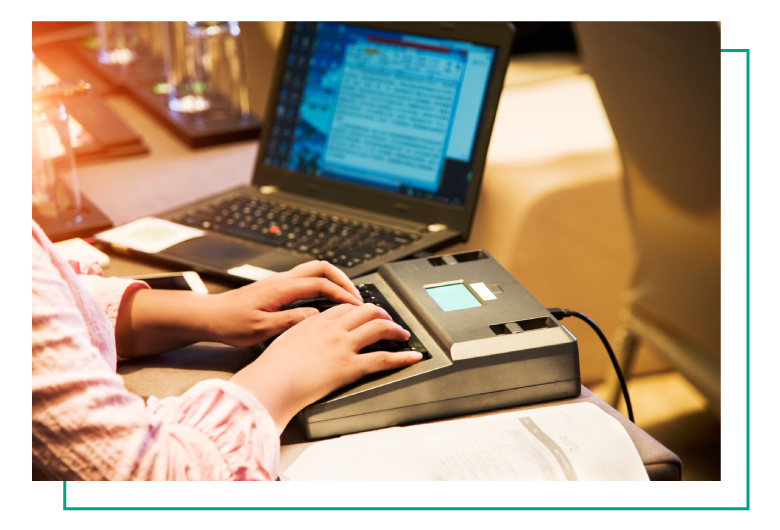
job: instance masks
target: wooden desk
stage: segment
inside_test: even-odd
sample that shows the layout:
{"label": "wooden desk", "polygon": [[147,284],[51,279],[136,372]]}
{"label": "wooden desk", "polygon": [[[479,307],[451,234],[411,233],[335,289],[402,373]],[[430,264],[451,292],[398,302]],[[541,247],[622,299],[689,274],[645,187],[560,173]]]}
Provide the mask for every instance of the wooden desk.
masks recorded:
{"label": "wooden desk", "polygon": [[116,226],[141,217],[158,214],[234,187],[250,184],[259,145],[258,141],[247,141],[192,150],[164,128],[127,96],[116,95],[106,97],[107,104],[143,137],[150,150],[148,154],[108,160],[81,165],[77,168],[80,188],[87,197],[100,207]]}

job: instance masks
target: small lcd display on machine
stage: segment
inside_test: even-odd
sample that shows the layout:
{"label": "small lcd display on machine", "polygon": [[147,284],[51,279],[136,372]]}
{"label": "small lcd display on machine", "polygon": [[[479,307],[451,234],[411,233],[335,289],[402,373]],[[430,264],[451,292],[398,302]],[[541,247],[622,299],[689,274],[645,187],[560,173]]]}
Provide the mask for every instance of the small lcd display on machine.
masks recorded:
{"label": "small lcd display on machine", "polygon": [[479,301],[463,283],[455,283],[437,286],[424,287],[425,290],[443,311],[447,312],[457,310],[478,307],[482,305]]}

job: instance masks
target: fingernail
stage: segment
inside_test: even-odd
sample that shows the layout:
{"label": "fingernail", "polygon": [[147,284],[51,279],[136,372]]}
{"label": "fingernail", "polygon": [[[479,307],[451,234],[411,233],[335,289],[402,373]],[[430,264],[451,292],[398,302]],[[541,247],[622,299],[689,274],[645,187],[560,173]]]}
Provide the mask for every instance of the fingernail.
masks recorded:
{"label": "fingernail", "polygon": [[317,315],[320,312],[315,308],[305,308],[304,311],[304,319]]}
{"label": "fingernail", "polygon": [[406,338],[409,339],[411,335],[411,334],[408,330],[404,330],[405,332]]}
{"label": "fingernail", "polygon": [[410,352],[410,359],[411,359],[416,362],[417,361],[421,360],[423,356],[421,352],[417,351],[412,351],[414,352]]}

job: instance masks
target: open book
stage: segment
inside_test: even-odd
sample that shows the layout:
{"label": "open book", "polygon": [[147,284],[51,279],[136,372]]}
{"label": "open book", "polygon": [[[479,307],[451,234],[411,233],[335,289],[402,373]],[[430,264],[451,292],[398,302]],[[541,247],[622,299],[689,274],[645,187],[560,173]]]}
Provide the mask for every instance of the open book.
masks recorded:
{"label": "open book", "polygon": [[405,427],[397,427],[344,436],[336,439],[281,447],[280,480],[648,480],[648,476],[638,453],[627,433],[617,420],[591,403],[577,403],[487,416]]}

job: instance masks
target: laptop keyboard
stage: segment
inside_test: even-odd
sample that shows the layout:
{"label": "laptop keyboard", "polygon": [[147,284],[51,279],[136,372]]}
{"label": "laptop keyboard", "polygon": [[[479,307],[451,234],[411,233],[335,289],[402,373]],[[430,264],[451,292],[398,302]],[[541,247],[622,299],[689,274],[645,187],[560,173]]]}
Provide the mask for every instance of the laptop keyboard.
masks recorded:
{"label": "laptop keyboard", "polygon": [[228,197],[174,216],[172,221],[190,226],[224,233],[268,245],[288,249],[347,268],[354,266],[419,239],[420,235],[343,217],[291,206],[279,201],[241,195],[233,195]]}

